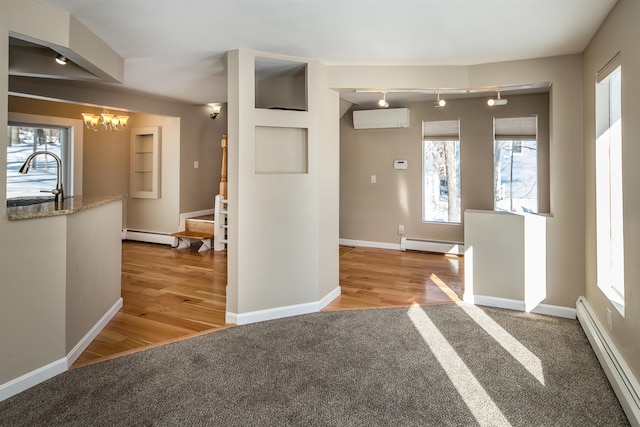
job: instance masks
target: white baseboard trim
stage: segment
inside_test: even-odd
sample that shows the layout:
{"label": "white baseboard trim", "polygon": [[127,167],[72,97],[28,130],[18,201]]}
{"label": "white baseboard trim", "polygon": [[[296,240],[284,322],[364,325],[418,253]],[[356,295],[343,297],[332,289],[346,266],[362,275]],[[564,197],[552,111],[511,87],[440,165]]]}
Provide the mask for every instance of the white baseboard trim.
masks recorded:
{"label": "white baseboard trim", "polygon": [[232,324],[243,325],[282,318],[318,312],[327,305],[334,299],[340,295],[341,290],[339,286],[318,301],[282,307],[274,308],[239,314],[238,313],[226,312],[225,321]]}
{"label": "white baseboard trim", "polygon": [[97,336],[102,330],[123,306],[123,299],[119,298],[113,306],[107,310],[107,311],[87,333],[74,347],[66,356],[67,362],[67,367],[70,367]]}
{"label": "white baseboard trim", "polygon": [[397,244],[382,242],[376,242],[356,240],[346,239],[339,239],[339,244],[344,246],[367,247],[376,248],[397,250],[401,250],[401,247],[399,243]]}
{"label": "white baseboard trim", "polygon": [[179,217],[179,231],[184,231],[186,228],[186,219],[201,216],[214,214],[214,209],[208,209],[204,210],[196,211],[193,212],[181,213]]}
{"label": "white baseboard trim", "polygon": [[632,426],[640,426],[640,385],[603,326],[595,315],[586,298],[581,296],[576,303],[577,317],[602,367],[605,372],[614,391],[629,421]]}
{"label": "white baseboard trim", "polygon": [[0,402],[15,395],[66,371],[67,369],[67,359],[64,357],[35,370],[27,373],[4,384],[0,385]]}
{"label": "white baseboard trim", "polygon": [[547,315],[566,318],[571,319],[576,319],[577,316],[575,308],[569,307],[560,306],[544,304],[540,304],[530,311],[533,313]]}
{"label": "white baseboard trim", "polygon": [[324,297],[319,301],[319,311],[321,310],[329,304],[336,298],[340,296],[341,292],[341,287],[337,286]]}
{"label": "white baseboard trim", "polygon": [[151,243],[155,243],[169,245],[173,245],[175,238],[167,234],[146,231],[134,230],[125,230],[124,235],[124,239],[127,240],[139,241]]}
{"label": "white baseboard trim", "polygon": [[62,358],[42,367],[27,373],[4,384],[0,385],[0,401],[4,400],[58,375],[68,370],[68,369],[95,338],[99,333],[120,309],[124,303],[121,297],[116,302],[101,318],[91,329],[69,353],[66,357]]}
{"label": "white baseboard trim", "polygon": [[[521,311],[527,311],[525,301],[478,295],[469,295],[465,294],[463,300],[468,303],[485,306]],[[576,319],[576,311],[573,307],[568,307],[544,304],[540,304],[533,309],[529,311],[533,313],[552,316],[572,319]]]}

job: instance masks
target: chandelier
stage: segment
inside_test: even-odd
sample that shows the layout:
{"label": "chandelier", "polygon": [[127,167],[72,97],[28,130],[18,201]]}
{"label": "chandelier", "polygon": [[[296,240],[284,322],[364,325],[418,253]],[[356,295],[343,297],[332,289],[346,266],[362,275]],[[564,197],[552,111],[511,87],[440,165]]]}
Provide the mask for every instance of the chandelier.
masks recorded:
{"label": "chandelier", "polygon": [[88,128],[94,131],[97,131],[103,127],[105,130],[116,131],[120,131],[124,129],[128,122],[129,116],[119,116],[109,113],[108,109],[104,109],[100,115],[95,115],[91,113],[81,113],[85,124]]}

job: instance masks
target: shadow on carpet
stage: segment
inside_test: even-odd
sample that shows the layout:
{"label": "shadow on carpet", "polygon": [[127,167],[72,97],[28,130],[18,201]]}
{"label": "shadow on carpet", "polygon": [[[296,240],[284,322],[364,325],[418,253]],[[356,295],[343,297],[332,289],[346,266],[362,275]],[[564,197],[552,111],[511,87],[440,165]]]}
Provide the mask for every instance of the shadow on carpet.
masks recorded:
{"label": "shadow on carpet", "polygon": [[234,327],[64,373],[0,403],[0,426],[64,426],[185,425],[193,426],[260,425],[378,426],[382,425],[461,426],[483,425],[594,426],[623,426],[629,424],[577,320],[571,320],[461,304],[420,307],[317,313],[250,325]]}

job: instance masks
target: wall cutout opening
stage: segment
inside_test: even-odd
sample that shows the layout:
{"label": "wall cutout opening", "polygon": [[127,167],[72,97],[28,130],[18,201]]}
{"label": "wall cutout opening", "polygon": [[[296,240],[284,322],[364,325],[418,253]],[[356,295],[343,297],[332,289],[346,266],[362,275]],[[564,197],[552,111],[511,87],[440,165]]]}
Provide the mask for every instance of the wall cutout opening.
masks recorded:
{"label": "wall cutout opening", "polygon": [[294,128],[272,127],[257,126],[255,130],[255,174],[308,174],[308,129],[304,128]]}
{"label": "wall cutout opening", "polygon": [[283,110],[307,111],[307,63],[262,57],[255,57],[255,108]]}

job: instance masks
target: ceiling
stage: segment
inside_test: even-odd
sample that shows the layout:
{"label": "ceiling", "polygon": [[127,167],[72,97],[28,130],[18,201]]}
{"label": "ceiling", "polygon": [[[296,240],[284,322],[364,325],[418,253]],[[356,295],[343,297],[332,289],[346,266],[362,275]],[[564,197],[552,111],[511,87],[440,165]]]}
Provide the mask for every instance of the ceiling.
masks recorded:
{"label": "ceiling", "polygon": [[[226,50],[244,49],[320,60],[328,65],[468,65],[581,53],[617,0],[112,0],[104,2],[81,0],[40,0],[44,3],[69,11],[126,60],[123,87],[192,104],[227,101]],[[351,102],[370,102],[371,93],[349,93],[341,96]],[[414,93],[405,97],[414,99],[420,95]]]}

